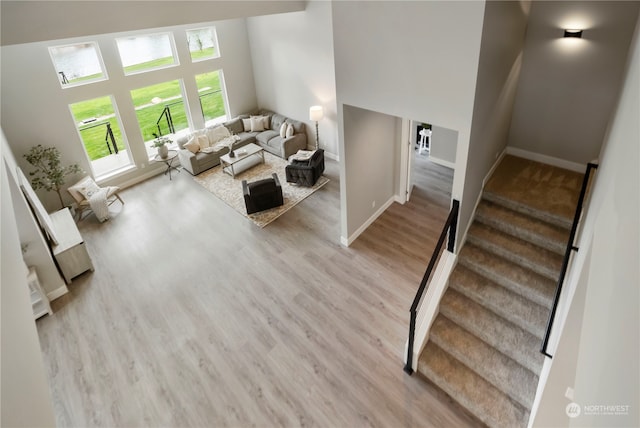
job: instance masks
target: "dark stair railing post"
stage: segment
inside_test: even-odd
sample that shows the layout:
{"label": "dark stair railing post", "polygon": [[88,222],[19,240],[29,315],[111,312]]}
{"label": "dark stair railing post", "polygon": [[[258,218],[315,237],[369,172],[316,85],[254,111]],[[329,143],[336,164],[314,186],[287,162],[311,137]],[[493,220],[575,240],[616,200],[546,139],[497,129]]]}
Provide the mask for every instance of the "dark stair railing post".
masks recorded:
{"label": "dark stair railing post", "polygon": [[173,122],[170,110],[170,105],[166,104],[168,105],[165,105],[161,113],[161,114],[156,122],[156,124],[158,131],[158,135],[160,136],[164,135],[162,134],[160,123],[164,117],[167,123],[168,129],[171,134],[175,133],[174,125]]}
{"label": "dark stair railing post", "polygon": [[547,323],[546,332],[541,347],[540,352],[551,359],[552,357],[547,350],[552,329],[564,281],[567,271],[572,250],[573,251],[578,251],[578,247],[574,246],[574,241],[582,211],[584,200],[587,190],[591,171],[598,168],[598,164],[588,163],[583,180],[581,189],[566,249],[559,277],[556,288],[552,306]]}
{"label": "dark stair railing post", "polygon": [[429,279],[439,257],[443,245],[448,233],[448,240],[447,251],[454,252],[457,225],[459,208],[459,201],[453,199],[452,207],[444,226],[435,249],[432,255],[419,287],[414,298],[410,311],[410,322],[406,361],[404,371],[410,375],[414,372],[412,365],[413,363],[413,352],[415,337],[415,329],[417,314],[417,309]]}
{"label": "dark stair railing post", "polygon": [[111,141],[111,145],[113,146],[113,150],[117,155],[118,153],[118,149],[112,130],[110,123],[111,122],[107,122],[106,125],[106,130],[105,141],[109,150],[109,153],[112,154],[112,151],[110,147],[109,141]]}

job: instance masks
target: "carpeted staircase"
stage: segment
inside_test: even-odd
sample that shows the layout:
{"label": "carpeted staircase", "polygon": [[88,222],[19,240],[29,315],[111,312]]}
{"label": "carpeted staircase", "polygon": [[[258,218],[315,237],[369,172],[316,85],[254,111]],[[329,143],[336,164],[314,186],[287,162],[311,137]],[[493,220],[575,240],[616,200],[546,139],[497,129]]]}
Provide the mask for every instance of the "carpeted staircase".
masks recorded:
{"label": "carpeted staircase", "polygon": [[418,370],[481,421],[489,426],[504,427],[526,427],[544,357],[539,352],[572,221],[571,214],[576,205],[582,176],[576,173],[506,155],[487,185],[473,222],[440,305],[440,311],[433,324],[428,342],[419,359]]}

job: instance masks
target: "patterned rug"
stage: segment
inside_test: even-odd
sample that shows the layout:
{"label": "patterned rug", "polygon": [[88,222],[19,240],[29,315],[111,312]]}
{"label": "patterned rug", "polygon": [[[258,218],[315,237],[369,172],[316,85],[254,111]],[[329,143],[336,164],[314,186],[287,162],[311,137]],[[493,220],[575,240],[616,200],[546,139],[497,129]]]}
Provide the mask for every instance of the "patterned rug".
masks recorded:
{"label": "patterned rug", "polygon": [[[287,164],[285,160],[265,152],[265,163],[250,168],[232,178],[228,173],[223,173],[220,165],[193,177],[195,181],[227,204],[262,228],[270,223],[330,181],[327,177],[321,176],[313,187],[296,186],[286,182],[285,168]],[[273,172],[277,173],[283,191],[284,205],[279,207],[252,214],[247,215],[242,190],[242,179],[251,182],[270,177]]]}

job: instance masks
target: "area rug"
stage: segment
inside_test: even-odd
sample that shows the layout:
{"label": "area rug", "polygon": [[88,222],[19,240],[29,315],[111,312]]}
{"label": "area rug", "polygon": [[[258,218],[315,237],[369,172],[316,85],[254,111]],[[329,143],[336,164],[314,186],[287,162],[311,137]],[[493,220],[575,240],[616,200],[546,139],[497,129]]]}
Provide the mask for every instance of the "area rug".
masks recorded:
{"label": "area rug", "polygon": [[[330,181],[327,177],[321,176],[313,187],[296,186],[286,182],[285,168],[287,164],[285,160],[265,152],[265,163],[257,165],[239,174],[234,178],[223,172],[219,165],[194,177],[195,181],[241,214],[248,218],[261,228],[267,225],[292,208]],[[277,174],[283,190],[284,205],[279,207],[248,215],[247,216],[242,189],[242,179],[251,182],[270,177],[274,172]]]}

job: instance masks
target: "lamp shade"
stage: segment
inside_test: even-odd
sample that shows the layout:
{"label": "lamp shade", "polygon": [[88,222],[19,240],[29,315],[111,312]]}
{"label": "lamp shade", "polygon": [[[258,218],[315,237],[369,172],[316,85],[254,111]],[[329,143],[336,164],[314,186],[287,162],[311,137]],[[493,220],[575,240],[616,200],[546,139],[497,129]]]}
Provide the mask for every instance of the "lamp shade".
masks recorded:
{"label": "lamp shade", "polygon": [[309,112],[309,120],[317,122],[323,118],[323,107],[321,106],[311,106]]}

